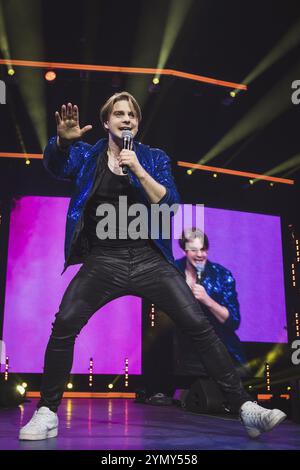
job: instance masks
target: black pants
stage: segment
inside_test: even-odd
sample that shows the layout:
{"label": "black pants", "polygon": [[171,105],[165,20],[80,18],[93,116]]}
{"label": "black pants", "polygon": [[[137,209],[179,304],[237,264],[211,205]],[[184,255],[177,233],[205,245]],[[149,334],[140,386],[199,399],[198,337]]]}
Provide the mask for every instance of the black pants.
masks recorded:
{"label": "black pants", "polygon": [[133,295],[145,298],[168,314],[179,329],[191,338],[210,376],[217,381],[232,407],[237,409],[250,398],[243,388],[226,348],[217,336],[187,284],[182,274],[149,244],[143,247],[129,248],[104,248],[91,253],[69,285],[63,297],[53,325],[52,332],[46,351],[40,401],[37,407],[48,406],[52,411],[56,411],[60,403],[72,366],[75,339],[87,322],[98,309],[113,299],[125,295]]}

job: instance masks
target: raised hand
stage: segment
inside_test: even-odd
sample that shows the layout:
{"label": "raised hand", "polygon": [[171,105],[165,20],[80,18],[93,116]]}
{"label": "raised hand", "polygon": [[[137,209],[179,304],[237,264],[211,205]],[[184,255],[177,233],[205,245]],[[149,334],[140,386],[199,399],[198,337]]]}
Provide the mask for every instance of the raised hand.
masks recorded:
{"label": "raised hand", "polygon": [[56,110],[55,115],[57,126],[57,135],[59,139],[59,144],[62,146],[66,146],[70,145],[73,141],[79,139],[88,131],[92,129],[92,125],[87,125],[81,129],[79,123],[79,111],[76,105],[72,106],[72,104],[68,102],[67,106],[62,104],[61,110],[61,114]]}

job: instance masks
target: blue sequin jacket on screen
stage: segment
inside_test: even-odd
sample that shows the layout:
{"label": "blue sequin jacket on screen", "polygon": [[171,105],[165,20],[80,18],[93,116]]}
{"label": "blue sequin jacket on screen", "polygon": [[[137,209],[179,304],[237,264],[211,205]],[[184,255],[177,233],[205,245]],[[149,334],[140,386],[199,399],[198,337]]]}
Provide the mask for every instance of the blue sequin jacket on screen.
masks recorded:
{"label": "blue sequin jacket on screen", "polygon": [[[97,175],[97,186],[101,181],[101,176],[104,172],[104,154],[108,144],[107,139],[101,139],[93,146],[79,140],[71,146],[68,152],[61,151],[56,144],[56,136],[50,139],[44,151],[44,165],[49,172],[58,179],[70,180],[74,182],[75,188],[71,198],[67,215],[65,245],[65,261],[64,270],[70,265],[84,262],[84,258],[89,251],[88,241],[83,229],[84,221],[83,213],[86,204],[95,189],[95,181]],[[157,203],[171,205],[181,202],[171,171],[171,161],[164,151],[136,142],[134,142],[134,150],[141,165],[155,180],[166,188],[166,195]],[[149,213],[148,225],[150,234],[150,211],[151,205],[142,186],[135,174],[128,169],[128,176],[131,184],[135,190],[137,202],[145,204]],[[152,240],[168,261],[174,263],[171,245],[171,240],[162,238],[159,232],[159,238]]]}
{"label": "blue sequin jacket on screen", "polygon": [[[201,305],[204,312],[212,324],[217,334],[226,346],[232,357],[240,364],[245,364],[246,360],[240,340],[235,332],[239,327],[241,319],[240,314],[240,309],[236,289],[236,285],[235,280],[231,272],[220,264],[214,263],[207,260],[204,270],[202,274],[201,283],[210,297],[219,304],[226,307],[230,315],[223,324],[211,313],[207,307],[202,304]],[[177,266],[183,274],[185,274],[186,262],[187,258],[184,257],[175,261]]]}

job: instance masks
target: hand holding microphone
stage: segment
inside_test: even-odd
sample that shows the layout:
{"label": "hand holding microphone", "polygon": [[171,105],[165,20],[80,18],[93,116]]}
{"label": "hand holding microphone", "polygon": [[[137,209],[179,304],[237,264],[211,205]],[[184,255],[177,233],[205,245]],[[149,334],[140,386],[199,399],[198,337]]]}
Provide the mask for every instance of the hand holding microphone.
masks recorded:
{"label": "hand holding microphone", "polygon": [[205,267],[205,262],[197,262],[195,266],[197,274],[197,278],[196,282],[192,287],[192,291],[196,299],[203,303],[205,305],[209,306],[211,299],[207,293],[205,288],[201,285],[203,274]]}
{"label": "hand holding microphone", "polygon": [[129,130],[123,130],[122,133],[123,148],[119,156],[119,163],[122,168],[123,174],[127,175],[129,169],[138,177],[142,176],[145,172],[144,168],[143,168],[138,159],[137,156],[133,150],[133,133]]}
{"label": "hand holding microphone", "polygon": [[202,275],[205,268],[205,263],[201,262],[197,262],[195,268],[196,266],[197,278],[196,284],[201,284]]}
{"label": "hand holding microphone", "polygon": [[[123,149],[130,150],[132,150],[133,144],[133,135],[131,131],[129,130],[124,130],[122,131]],[[128,166],[126,165],[122,165],[122,170],[123,174],[127,175],[128,173]]]}

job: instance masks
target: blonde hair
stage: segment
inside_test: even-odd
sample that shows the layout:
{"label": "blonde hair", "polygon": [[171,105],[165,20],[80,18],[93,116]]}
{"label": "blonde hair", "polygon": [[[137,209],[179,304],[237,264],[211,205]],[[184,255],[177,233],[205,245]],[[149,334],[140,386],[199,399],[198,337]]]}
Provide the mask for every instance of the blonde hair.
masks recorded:
{"label": "blonde hair", "polygon": [[139,105],[135,98],[129,93],[125,91],[122,92],[116,93],[109,98],[100,109],[100,119],[103,126],[104,126],[104,123],[108,121],[110,115],[116,102],[124,100],[128,101],[132,106],[134,110],[136,113],[139,124],[142,118],[141,110]]}
{"label": "blonde hair", "polygon": [[185,251],[186,251],[186,244],[190,241],[195,240],[193,239],[199,238],[203,244],[203,249],[208,250],[209,248],[209,241],[207,236],[201,229],[194,227],[190,227],[192,228],[185,228],[182,232],[181,237],[179,240],[179,244],[181,248]]}

